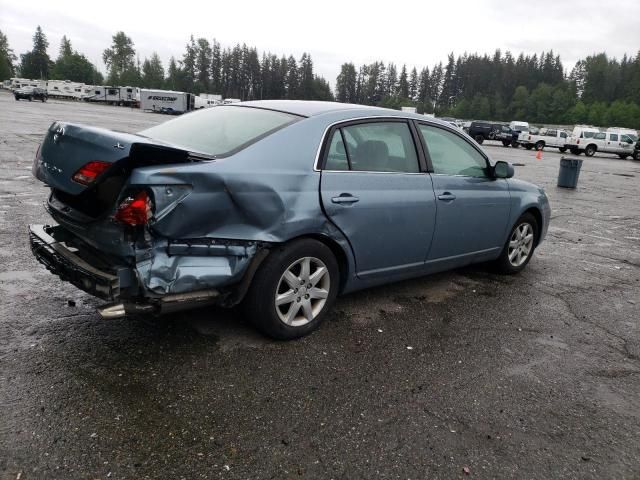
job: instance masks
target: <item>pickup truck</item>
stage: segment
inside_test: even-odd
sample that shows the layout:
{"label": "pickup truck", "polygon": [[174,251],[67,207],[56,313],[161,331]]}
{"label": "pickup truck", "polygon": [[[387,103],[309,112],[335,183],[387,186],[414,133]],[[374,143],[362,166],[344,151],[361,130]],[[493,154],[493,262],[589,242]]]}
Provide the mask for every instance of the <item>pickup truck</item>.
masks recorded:
{"label": "pickup truck", "polygon": [[527,134],[520,134],[519,141],[526,149],[530,150],[534,148],[537,150],[542,150],[546,147],[551,147],[558,148],[560,152],[564,153],[567,149],[567,142],[568,132],[560,129],[541,128],[536,134],[533,129]]}
{"label": "pickup truck", "polygon": [[634,146],[638,139],[638,136],[626,131],[616,131],[599,132],[585,142],[584,147],[580,149],[579,153],[584,152],[585,156],[592,157],[596,152],[603,153],[609,153],[618,155],[622,160],[634,154]]}

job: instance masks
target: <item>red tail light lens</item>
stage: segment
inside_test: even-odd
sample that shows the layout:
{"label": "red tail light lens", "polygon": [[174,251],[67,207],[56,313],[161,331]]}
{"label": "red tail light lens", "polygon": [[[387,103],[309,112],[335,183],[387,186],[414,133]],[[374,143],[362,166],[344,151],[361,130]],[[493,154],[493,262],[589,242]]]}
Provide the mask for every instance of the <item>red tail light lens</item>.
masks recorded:
{"label": "red tail light lens", "polygon": [[146,191],[142,191],[134,195],[130,196],[123,200],[116,211],[115,218],[118,221],[131,226],[145,225],[152,216],[152,203]]}
{"label": "red tail light lens", "polygon": [[580,142],[579,138],[576,143],[579,144]]}
{"label": "red tail light lens", "polygon": [[99,175],[100,175],[111,166],[111,163],[100,161],[93,161],[86,164],[82,167],[73,175],[72,179],[76,182],[84,185],[88,185],[95,181]]}

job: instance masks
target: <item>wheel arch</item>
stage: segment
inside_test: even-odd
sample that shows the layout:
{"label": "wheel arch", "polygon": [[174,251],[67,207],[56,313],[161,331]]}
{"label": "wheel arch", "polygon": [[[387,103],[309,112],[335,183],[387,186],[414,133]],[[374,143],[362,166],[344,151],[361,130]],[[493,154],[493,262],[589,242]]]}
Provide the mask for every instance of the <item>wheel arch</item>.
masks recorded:
{"label": "wheel arch", "polygon": [[523,211],[521,215],[528,213],[534,216],[538,225],[538,230],[535,241],[535,246],[537,247],[544,227],[543,222],[544,222],[543,218],[542,213],[537,207],[531,206]]}
{"label": "wheel arch", "polygon": [[330,249],[334,255],[338,264],[340,283],[338,293],[342,292],[346,285],[349,277],[349,273],[351,269],[348,254],[343,246],[339,242],[327,235],[318,233],[310,233],[297,236],[290,239],[285,242],[285,245],[294,241],[307,238],[316,240],[322,243]]}

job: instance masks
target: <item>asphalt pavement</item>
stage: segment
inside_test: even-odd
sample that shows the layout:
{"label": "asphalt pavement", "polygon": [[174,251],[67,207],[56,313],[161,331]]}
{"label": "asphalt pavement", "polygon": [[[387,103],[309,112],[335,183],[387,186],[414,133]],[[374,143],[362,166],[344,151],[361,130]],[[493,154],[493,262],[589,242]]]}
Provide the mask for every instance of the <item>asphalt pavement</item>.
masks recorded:
{"label": "asphalt pavement", "polygon": [[554,212],[548,236],[522,275],[504,277],[478,266],[368,290],[340,298],[327,322],[314,334],[294,342],[274,342],[259,335],[235,313],[212,308],[155,319],[135,318],[104,321],[94,311],[101,302],[58,280],[34,260],[28,247],[27,224],[51,222],[43,207],[48,190],[30,175],[36,149],[51,121],[66,120],[134,132],[168,119],[164,116],[123,107],[109,107],[77,102],[17,102],[5,92],[0,94],[0,479],[283,479],[570,478],[640,479],[640,163],[605,155],[584,159],[578,190],[556,188],[560,153],[547,149],[539,161],[533,152],[489,142],[483,146],[493,159],[516,163],[516,177],[545,186]]}

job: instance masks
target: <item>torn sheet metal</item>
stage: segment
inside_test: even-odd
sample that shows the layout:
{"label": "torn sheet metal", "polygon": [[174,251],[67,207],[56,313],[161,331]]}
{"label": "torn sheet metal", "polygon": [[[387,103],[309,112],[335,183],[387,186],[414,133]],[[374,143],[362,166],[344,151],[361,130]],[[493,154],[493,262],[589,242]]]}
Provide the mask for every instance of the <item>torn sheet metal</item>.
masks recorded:
{"label": "torn sheet metal", "polygon": [[[136,271],[140,280],[145,288],[156,294],[164,295],[182,293],[213,288],[219,288],[239,282],[258,248],[256,243],[232,246],[217,251],[213,248],[209,250],[201,249],[198,254],[175,254],[169,255],[168,241],[160,241],[154,246],[153,253],[149,258],[139,261],[136,266]],[[179,250],[186,251],[186,243],[178,244]]]}

